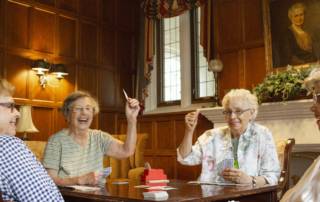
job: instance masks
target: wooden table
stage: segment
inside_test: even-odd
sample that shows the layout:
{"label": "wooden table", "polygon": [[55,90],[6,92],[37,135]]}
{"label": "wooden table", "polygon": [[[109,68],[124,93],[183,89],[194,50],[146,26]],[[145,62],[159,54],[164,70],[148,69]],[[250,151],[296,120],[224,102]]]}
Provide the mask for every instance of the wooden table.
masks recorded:
{"label": "wooden table", "polygon": [[[231,200],[249,202],[276,202],[276,192],[277,186],[266,186],[253,188],[252,186],[228,186],[206,185],[195,185],[187,184],[187,181],[175,180],[171,180],[171,182],[167,185],[178,188],[175,190],[168,190],[169,198],[167,201],[211,201],[226,202]],[[128,184],[116,185],[108,183],[105,189],[101,189],[100,191],[90,192],[83,192],[74,190],[60,189],[63,196],[66,202],[77,202],[92,201],[96,202],[105,201],[113,202],[118,201],[144,201],[142,192],[148,191],[146,189],[138,188],[134,188],[134,186],[140,184],[135,182],[131,182]]]}

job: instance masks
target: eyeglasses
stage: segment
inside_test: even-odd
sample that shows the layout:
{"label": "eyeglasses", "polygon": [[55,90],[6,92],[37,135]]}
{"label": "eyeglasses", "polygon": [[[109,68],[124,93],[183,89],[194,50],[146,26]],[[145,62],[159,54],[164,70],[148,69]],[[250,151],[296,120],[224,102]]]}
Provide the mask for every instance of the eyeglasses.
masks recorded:
{"label": "eyeglasses", "polygon": [[94,112],[94,107],[90,106],[83,107],[77,106],[73,107],[71,110],[73,111],[71,112],[80,113],[83,111],[86,112],[92,112],[90,113]]}
{"label": "eyeglasses", "polygon": [[320,104],[320,93],[315,93],[314,91],[313,96],[314,105],[315,104]]}
{"label": "eyeglasses", "polygon": [[12,114],[15,108],[15,103],[13,102],[8,102],[6,103],[0,103],[0,106],[5,107],[11,109],[11,112]]}
{"label": "eyeglasses", "polygon": [[241,110],[232,111],[228,110],[225,110],[222,112],[225,116],[230,117],[233,115],[231,114],[235,114],[236,117],[240,117],[244,112],[251,110],[250,107],[249,109]]}

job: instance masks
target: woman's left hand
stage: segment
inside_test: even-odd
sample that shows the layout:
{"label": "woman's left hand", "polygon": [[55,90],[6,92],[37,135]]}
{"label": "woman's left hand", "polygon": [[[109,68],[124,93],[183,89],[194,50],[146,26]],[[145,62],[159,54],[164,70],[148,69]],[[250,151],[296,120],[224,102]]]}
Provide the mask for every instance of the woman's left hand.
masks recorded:
{"label": "woman's left hand", "polygon": [[126,104],[126,116],[128,120],[136,120],[136,118],[138,114],[140,109],[139,102],[139,101],[133,98],[128,98]]}
{"label": "woman's left hand", "polygon": [[252,182],[252,178],[248,175],[242,171],[238,169],[232,168],[225,168],[227,169],[223,170],[222,175],[225,180],[227,180],[240,184],[248,184]]}

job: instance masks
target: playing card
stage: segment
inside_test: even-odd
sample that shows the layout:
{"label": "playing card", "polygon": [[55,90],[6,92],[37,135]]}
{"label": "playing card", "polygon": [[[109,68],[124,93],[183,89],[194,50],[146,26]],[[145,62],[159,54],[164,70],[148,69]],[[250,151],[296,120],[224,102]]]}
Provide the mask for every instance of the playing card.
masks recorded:
{"label": "playing card", "polygon": [[128,96],[125,90],[123,88],[124,97],[125,95],[126,100],[128,100]]}
{"label": "playing card", "polygon": [[225,169],[228,168],[233,168],[233,166],[234,160],[232,159],[224,159],[224,160],[219,163],[218,162],[217,168],[220,173]]}

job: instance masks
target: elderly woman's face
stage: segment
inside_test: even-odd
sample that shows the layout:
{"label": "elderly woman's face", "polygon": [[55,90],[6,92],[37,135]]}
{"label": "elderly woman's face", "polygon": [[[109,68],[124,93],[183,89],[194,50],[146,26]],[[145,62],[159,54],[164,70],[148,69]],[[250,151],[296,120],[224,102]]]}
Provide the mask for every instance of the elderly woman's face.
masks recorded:
{"label": "elderly woman's face", "polygon": [[88,97],[84,97],[78,99],[72,103],[69,116],[69,127],[70,127],[77,130],[88,130],[92,122],[93,117],[94,109],[92,102]]}
{"label": "elderly woman's face", "polygon": [[246,129],[250,120],[252,119],[253,115],[253,109],[249,108],[247,104],[242,101],[242,99],[237,97],[232,97],[226,105],[224,111],[225,109],[225,119],[228,124],[232,134],[236,136],[238,136],[242,134]]}
{"label": "elderly woman's face", "polygon": [[302,26],[304,23],[304,9],[302,8],[295,8],[297,9],[293,9],[291,14],[291,18],[290,19],[292,23],[293,24],[297,26]]}
{"label": "elderly woman's face", "polygon": [[12,97],[6,97],[0,96],[0,134],[13,135],[17,134],[16,133],[16,126],[17,120],[20,116],[20,113],[14,107],[14,102]]}
{"label": "elderly woman's face", "polygon": [[313,96],[314,98],[314,102],[312,106],[311,105],[311,110],[314,114],[314,116],[317,120],[317,124],[319,129],[320,129],[320,81],[316,82],[315,81],[314,88]]}

